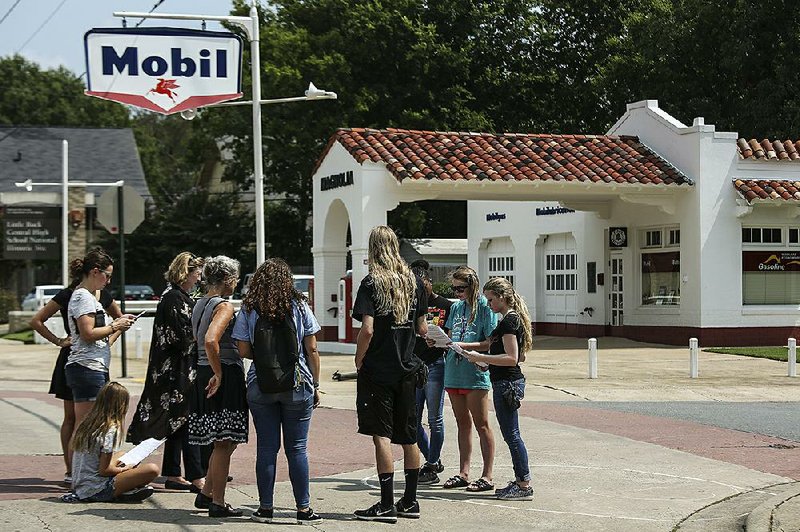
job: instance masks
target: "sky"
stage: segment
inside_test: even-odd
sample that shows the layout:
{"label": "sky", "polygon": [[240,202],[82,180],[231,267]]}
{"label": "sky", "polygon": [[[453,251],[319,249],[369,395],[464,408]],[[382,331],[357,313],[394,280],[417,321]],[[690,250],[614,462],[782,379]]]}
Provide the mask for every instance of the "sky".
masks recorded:
{"label": "sky", "polygon": [[[0,0],[0,20],[12,9],[5,20],[0,23],[0,58],[17,53],[45,68],[64,66],[78,75],[85,71],[83,35],[91,28],[121,27],[121,20],[111,15],[115,11],[148,12],[159,0]],[[164,0],[154,13],[168,13],[226,15],[230,13],[231,0]],[[200,29],[200,23],[192,21],[168,21],[148,19],[140,26],[178,26]],[[209,22],[206,29],[213,30],[222,29],[217,23]],[[127,27],[133,27],[141,19],[129,19]],[[55,10],[52,16],[34,37],[36,31]]]}

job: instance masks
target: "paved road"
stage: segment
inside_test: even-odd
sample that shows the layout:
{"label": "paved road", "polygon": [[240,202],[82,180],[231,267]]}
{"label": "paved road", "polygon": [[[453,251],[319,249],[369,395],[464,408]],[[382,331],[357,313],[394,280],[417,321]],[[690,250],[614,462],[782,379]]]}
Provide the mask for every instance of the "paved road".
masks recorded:
{"label": "paved road", "polygon": [[586,401],[580,402],[560,403],[568,406],[626,412],[689,421],[701,424],[776,437],[795,442],[800,442],[800,402],[711,402],[701,401],[680,402],[676,401],[658,402],[632,402]]}

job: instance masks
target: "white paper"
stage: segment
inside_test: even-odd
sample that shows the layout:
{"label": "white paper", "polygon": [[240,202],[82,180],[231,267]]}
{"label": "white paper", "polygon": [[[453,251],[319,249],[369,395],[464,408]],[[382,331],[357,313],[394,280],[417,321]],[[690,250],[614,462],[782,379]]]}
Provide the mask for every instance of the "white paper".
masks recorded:
{"label": "white paper", "polygon": [[165,442],[165,439],[161,439],[149,438],[136,446],[118,459],[125,465],[136,466],[156,450],[161,445]]}
{"label": "white paper", "polygon": [[[464,355],[466,351],[460,345],[456,344],[452,344],[450,347],[454,350],[453,351],[462,356],[464,356]],[[488,364],[487,364],[483,362],[475,362],[476,365],[482,368],[488,368]]]}
{"label": "white paper", "polygon": [[444,331],[440,326],[434,325],[429,324],[426,338],[435,341],[434,347],[444,348],[448,346],[452,341],[448,335]]}

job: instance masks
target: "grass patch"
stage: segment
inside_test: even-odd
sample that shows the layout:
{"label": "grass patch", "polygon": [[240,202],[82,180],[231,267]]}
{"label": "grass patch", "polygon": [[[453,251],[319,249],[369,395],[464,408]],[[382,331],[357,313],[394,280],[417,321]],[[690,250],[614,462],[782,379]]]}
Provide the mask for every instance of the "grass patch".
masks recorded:
{"label": "grass patch", "polygon": [[736,355],[767,359],[786,362],[788,361],[788,350],[786,347],[776,346],[774,347],[733,347],[705,348],[703,351],[715,353]]}
{"label": "grass patch", "polygon": [[34,344],[34,332],[31,328],[26,330],[10,333],[0,336],[0,338],[24,342],[26,344]]}

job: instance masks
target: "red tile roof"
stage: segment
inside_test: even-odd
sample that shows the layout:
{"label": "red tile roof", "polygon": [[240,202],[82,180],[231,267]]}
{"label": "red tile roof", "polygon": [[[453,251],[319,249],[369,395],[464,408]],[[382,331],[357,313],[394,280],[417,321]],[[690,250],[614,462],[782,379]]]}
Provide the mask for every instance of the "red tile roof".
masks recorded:
{"label": "red tile roof", "polygon": [[741,159],[772,160],[800,160],[800,141],[784,140],[786,141],[764,139],[760,141],[753,139],[748,140],[740,137],[737,142],[737,150]]}
{"label": "red tile roof", "polygon": [[749,179],[743,180],[739,179],[733,183],[734,187],[738,193],[750,203],[756,200],[781,200],[800,201],[800,181],[778,180],[755,180]]}
{"label": "red tile roof", "polygon": [[367,161],[386,164],[387,169],[398,179],[481,180],[537,180],[672,185],[692,184],[692,180],[633,136],[558,135],[548,134],[497,134],[462,132],[443,132],[384,129],[337,129],[317,162],[317,168],[334,142],[338,142],[360,163]]}

